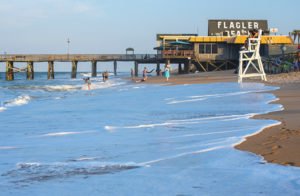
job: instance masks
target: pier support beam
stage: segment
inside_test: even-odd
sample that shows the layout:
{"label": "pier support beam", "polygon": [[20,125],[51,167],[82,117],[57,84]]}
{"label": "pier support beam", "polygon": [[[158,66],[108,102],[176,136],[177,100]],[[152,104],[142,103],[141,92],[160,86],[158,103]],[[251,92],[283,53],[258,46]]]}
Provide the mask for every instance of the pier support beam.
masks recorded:
{"label": "pier support beam", "polygon": [[72,61],[72,69],[71,78],[74,79],[76,78],[77,72],[77,67],[78,61]]}
{"label": "pier support beam", "polygon": [[91,70],[91,76],[93,77],[97,77],[97,61],[91,61],[91,68],[92,72]]}
{"label": "pier support beam", "polygon": [[184,64],[184,73],[188,74],[190,71],[191,65],[191,61],[189,58]]}
{"label": "pier support beam", "polygon": [[114,74],[116,77],[117,73],[117,61],[114,61]]}
{"label": "pier support beam", "polygon": [[160,63],[157,63],[156,70],[157,76],[161,75],[160,74],[160,70],[161,72],[160,67]]}
{"label": "pier support beam", "polygon": [[33,80],[34,78],[34,68],[33,63],[34,62],[31,61],[27,62],[27,80]]}
{"label": "pier support beam", "polygon": [[48,77],[49,81],[50,79],[54,79],[54,61],[48,61]]}
{"label": "pier support beam", "polygon": [[6,64],[6,79],[7,81],[11,81],[14,80],[13,64],[13,61],[7,61]]}
{"label": "pier support beam", "polygon": [[182,64],[180,62],[178,65],[178,74],[182,74],[183,70],[182,69]]}
{"label": "pier support beam", "polygon": [[139,62],[135,61],[135,65],[134,69],[135,77],[138,77],[138,63]]}

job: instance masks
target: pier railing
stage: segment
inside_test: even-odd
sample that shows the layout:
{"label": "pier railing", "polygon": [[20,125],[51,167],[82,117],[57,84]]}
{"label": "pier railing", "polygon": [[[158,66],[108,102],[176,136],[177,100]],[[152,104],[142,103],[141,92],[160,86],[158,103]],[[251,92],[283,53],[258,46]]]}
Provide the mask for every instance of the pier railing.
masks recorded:
{"label": "pier railing", "polygon": [[162,52],[163,58],[185,58],[194,56],[194,51],[192,50],[165,50],[163,51]]}
{"label": "pier railing", "polygon": [[12,61],[17,62],[31,62],[29,61],[38,62],[58,61],[62,62],[79,61],[134,61],[155,60],[159,60],[163,57],[161,55],[153,54],[99,54],[33,54],[35,55],[27,54],[13,54],[7,55],[9,54],[5,55],[0,55],[0,62]]}
{"label": "pier railing", "polygon": [[[6,80],[14,80],[14,72],[22,70],[27,72],[27,79],[31,81],[34,77],[34,63],[39,62],[48,62],[48,79],[54,79],[54,62],[72,62],[71,78],[76,78],[78,62],[91,62],[91,74],[94,78],[97,74],[97,62],[105,62],[112,61],[115,75],[117,75],[117,61],[129,61],[134,62],[134,68],[135,76],[138,76],[138,65],[141,63],[147,63],[156,64],[159,68],[159,64],[165,61],[160,54],[5,54],[0,56],[0,62],[6,62]],[[27,67],[21,69],[14,66],[16,62],[27,62]]]}

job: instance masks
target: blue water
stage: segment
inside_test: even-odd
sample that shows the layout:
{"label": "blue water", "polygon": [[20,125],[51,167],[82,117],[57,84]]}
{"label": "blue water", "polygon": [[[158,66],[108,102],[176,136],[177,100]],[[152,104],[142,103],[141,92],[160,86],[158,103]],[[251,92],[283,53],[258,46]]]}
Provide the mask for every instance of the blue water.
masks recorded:
{"label": "blue water", "polygon": [[118,77],[111,77],[105,84],[100,77],[92,78],[92,90],[88,91],[82,79],[84,75],[78,75],[78,79],[70,80],[70,73],[58,73],[55,80],[46,80],[46,73],[37,73],[35,81],[26,81],[22,75],[17,75],[14,82],[0,81],[0,195],[300,195],[300,172],[298,168],[266,163],[262,158],[253,154],[236,150],[233,146],[242,141],[245,136],[253,134],[265,127],[277,124],[278,121],[250,119],[253,115],[282,109],[281,105],[268,103],[277,98],[268,92],[277,88],[257,83],[226,83],[168,86],[164,85],[151,85],[144,83],[133,83]]}

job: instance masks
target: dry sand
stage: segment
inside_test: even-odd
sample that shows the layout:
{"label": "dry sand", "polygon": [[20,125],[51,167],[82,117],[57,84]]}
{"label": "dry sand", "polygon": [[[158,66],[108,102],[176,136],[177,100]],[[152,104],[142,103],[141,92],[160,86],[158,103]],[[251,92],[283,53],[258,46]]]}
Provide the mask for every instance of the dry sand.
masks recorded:
{"label": "dry sand", "polygon": [[[267,85],[273,85],[281,87],[276,91],[272,91],[280,100],[275,102],[283,105],[284,109],[283,111],[269,113],[269,114],[255,116],[254,118],[273,119],[280,121],[282,124],[265,129],[258,134],[246,138],[245,142],[244,142],[235,147],[240,150],[249,151],[261,155],[269,162],[287,165],[300,166],[300,90],[300,72],[295,73],[270,75],[267,76],[268,80]],[[182,84],[210,83],[217,82],[237,82],[237,75],[233,73],[233,69],[228,71],[223,71],[203,73],[180,75],[171,75],[171,76],[168,82],[162,77],[151,77],[144,83],[160,83],[158,84],[166,83],[171,85]],[[246,82],[262,82],[259,80],[247,79]]]}

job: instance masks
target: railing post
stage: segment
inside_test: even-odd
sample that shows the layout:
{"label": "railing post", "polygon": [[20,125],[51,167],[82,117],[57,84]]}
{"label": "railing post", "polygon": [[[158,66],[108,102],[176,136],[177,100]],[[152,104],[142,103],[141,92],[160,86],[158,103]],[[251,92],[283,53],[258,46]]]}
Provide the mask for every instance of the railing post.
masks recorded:
{"label": "railing post", "polygon": [[97,61],[93,60],[94,61],[91,61],[92,66],[92,70],[91,75],[93,77],[97,77]]}
{"label": "railing post", "polygon": [[27,62],[27,80],[33,80],[34,78],[34,68],[33,63],[34,62],[31,61]]}
{"label": "railing post", "polygon": [[74,79],[76,78],[77,72],[77,67],[78,61],[72,61],[72,69],[71,78]]}
{"label": "railing post", "polygon": [[7,61],[6,64],[6,79],[7,81],[11,81],[14,80],[13,64],[13,61]]}
{"label": "railing post", "polygon": [[50,79],[54,79],[54,61],[48,61],[48,77],[49,81]]}

